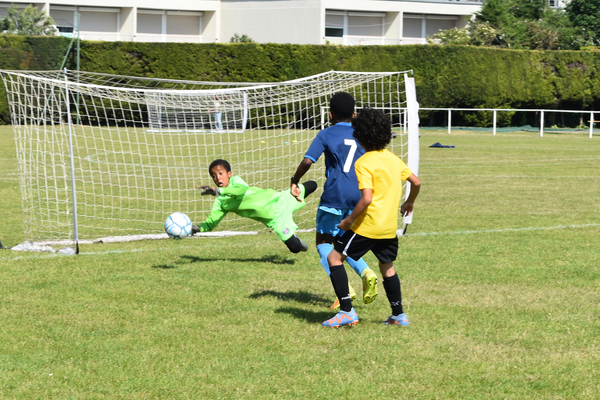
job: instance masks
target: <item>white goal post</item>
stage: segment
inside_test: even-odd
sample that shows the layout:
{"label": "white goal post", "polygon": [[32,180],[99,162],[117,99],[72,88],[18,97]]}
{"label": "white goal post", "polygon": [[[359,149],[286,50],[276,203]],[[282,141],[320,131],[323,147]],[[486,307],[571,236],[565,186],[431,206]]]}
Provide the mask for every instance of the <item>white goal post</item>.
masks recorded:
{"label": "white goal post", "polygon": [[[230,161],[234,175],[239,175],[251,185],[283,191],[289,187],[289,180],[318,131],[328,123],[323,113],[328,110],[330,96],[341,91],[354,95],[358,109],[366,106],[383,109],[392,121],[396,136],[388,148],[398,155],[417,173],[419,156],[418,108],[412,71],[371,73],[332,71],[296,80],[270,83],[226,83],[144,78],[65,70],[61,71],[0,71],[7,93],[16,144],[26,239],[40,243],[67,240],[71,243],[118,237],[130,240],[138,235],[164,235],[163,224],[168,215],[176,211],[185,212],[196,224],[208,217],[214,197],[201,197],[197,186],[211,184],[207,166],[215,159],[220,158]],[[325,180],[324,161],[319,161],[303,178],[317,181],[319,189],[307,199],[308,205],[294,215],[300,229],[314,229],[317,203]],[[216,229],[235,233],[267,231],[260,223],[230,214]]]}

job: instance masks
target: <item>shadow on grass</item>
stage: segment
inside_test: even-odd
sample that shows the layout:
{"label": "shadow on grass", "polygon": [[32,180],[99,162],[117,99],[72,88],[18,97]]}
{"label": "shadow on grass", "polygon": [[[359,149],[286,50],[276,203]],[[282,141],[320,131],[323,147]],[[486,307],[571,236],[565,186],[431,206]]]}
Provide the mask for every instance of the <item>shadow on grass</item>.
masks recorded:
{"label": "shadow on grass", "polygon": [[326,306],[334,301],[323,296],[318,295],[305,291],[294,291],[282,292],[270,290],[265,290],[263,291],[257,292],[250,295],[249,298],[254,299],[265,297],[274,297],[282,301],[294,301],[307,304],[312,304],[320,306]]}
{"label": "shadow on grass", "polygon": [[150,268],[159,269],[172,269],[177,268],[176,264],[184,264],[206,262],[222,261],[245,262],[258,262],[282,265],[293,265],[296,260],[280,257],[282,256],[274,255],[265,256],[258,258],[213,258],[190,256],[185,255],[180,257],[182,261],[175,262],[174,265],[154,265]]}
{"label": "shadow on grass", "polygon": [[181,259],[187,259],[189,263],[196,262],[209,262],[220,261],[247,262],[258,262],[285,265],[292,265],[296,263],[294,259],[285,258],[278,255],[268,255],[258,258],[207,258],[192,256],[182,256]]}
{"label": "shadow on grass", "polygon": [[288,314],[298,319],[304,320],[310,323],[321,323],[326,320],[332,317],[334,313],[330,311],[318,311],[318,312],[306,310],[298,308],[288,307],[283,307],[276,310],[275,309],[275,313],[281,313]]}

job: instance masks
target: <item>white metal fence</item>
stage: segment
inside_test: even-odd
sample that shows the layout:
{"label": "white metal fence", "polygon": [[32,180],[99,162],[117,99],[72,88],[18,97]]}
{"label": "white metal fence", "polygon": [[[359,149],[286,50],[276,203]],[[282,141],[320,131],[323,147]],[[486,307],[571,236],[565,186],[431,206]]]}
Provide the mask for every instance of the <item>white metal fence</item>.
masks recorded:
{"label": "white metal fence", "polygon": [[451,133],[452,125],[452,111],[493,111],[493,122],[492,127],[493,135],[496,135],[497,131],[497,112],[538,112],[540,119],[540,137],[543,137],[544,133],[545,117],[545,113],[578,113],[584,115],[589,114],[589,137],[592,138],[593,136],[594,123],[600,123],[600,120],[594,120],[594,116],[600,112],[589,111],[585,110],[566,110],[544,109],[504,109],[482,108],[419,108],[420,111],[447,111],[448,133]]}

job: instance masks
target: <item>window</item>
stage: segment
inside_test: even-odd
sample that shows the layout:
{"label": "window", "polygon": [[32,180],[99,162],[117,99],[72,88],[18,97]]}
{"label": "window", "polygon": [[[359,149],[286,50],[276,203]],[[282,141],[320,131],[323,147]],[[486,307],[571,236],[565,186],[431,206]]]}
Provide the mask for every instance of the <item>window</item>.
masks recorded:
{"label": "window", "polygon": [[53,19],[56,27],[62,36],[72,37],[74,30],[75,12],[75,8],[65,9],[51,7],[50,11],[50,15]]}
{"label": "window", "polygon": [[456,27],[456,19],[432,19],[428,17],[426,23],[426,36],[431,37],[440,31],[448,30],[452,29]]}
{"label": "window", "polygon": [[343,14],[335,13],[336,14],[326,13],[325,30],[325,36],[328,37],[342,38],[344,35],[344,21],[345,17]]}
{"label": "window", "polygon": [[352,36],[367,37],[381,37],[383,30],[383,17],[357,16],[350,15],[348,18],[348,34]]}
{"label": "window", "polygon": [[143,13],[138,11],[137,20],[137,33],[144,35],[162,35],[162,14],[155,14]]}
{"label": "window", "polygon": [[325,36],[328,37],[343,37],[343,28],[334,28],[326,27],[325,30]]}

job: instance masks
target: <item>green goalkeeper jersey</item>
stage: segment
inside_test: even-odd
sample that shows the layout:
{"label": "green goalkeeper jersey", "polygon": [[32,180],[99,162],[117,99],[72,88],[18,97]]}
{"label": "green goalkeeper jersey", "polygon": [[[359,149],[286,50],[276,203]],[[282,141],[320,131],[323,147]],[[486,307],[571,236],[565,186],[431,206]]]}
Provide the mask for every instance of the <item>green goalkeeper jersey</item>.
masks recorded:
{"label": "green goalkeeper jersey", "polygon": [[[263,189],[256,187],[251,187],[239,176],[232,176],[227,187],[219,188],[220,192],[213,204],[210,214],[206,220],[200,224],[200,232],[207,232],[213,230],[228,213],[233,212],[238,215],[258,221],[269,227],[275,227],[278,220],[290,218],[292,212],[304,206],[306,202],[299,202],[287,191],[280,192],[270,189]],[[297,228],[292,221],[288,229],[282,229],[280,237],[290,236]],[[290,197],[288,200],[285,196]]]}

